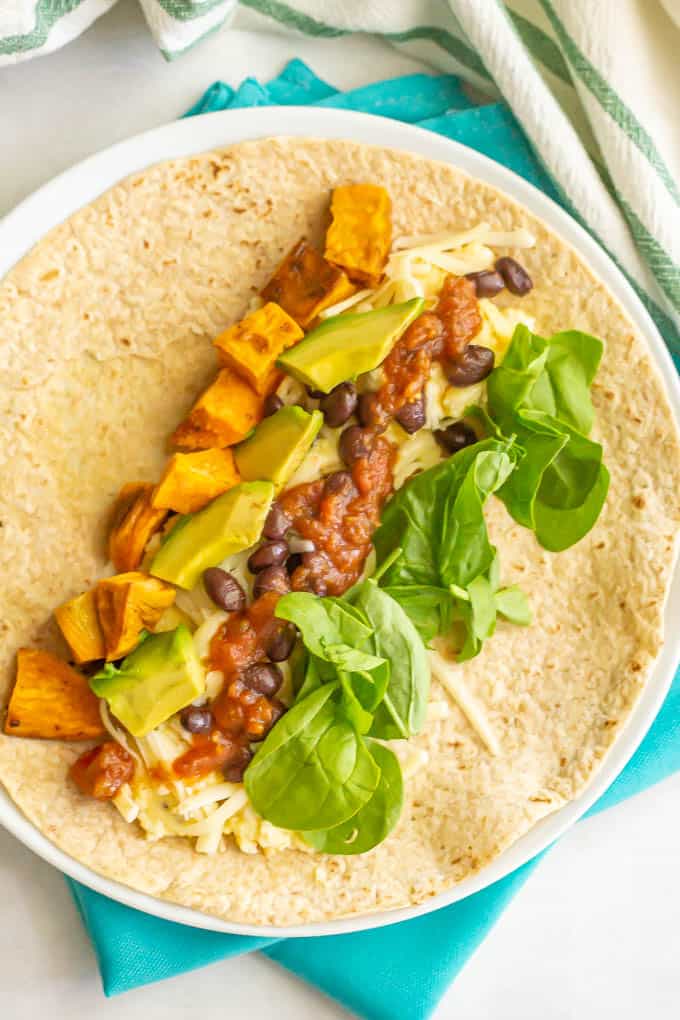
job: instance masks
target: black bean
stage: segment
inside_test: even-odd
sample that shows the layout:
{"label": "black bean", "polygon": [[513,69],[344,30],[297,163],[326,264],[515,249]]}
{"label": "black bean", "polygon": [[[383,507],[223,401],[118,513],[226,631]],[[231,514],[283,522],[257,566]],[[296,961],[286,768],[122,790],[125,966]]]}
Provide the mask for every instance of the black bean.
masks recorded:
{"label": "black bean", "polygon": [[284,715],[287,710],[287,706],[278,698],[275,697],[271,699],[272,717],[269,728],[271,729],[276,722]]}
{"label": "black bean", "polygon": [[190,705],[182,710],[180,717],[181,724],[187,731],[193,734],[204,734],[210,732],[213,724],[213,717],[209,708]]}
{"label": "black bean", "polygon": [[225,779],[230,782],[237,783],[242,781],[246,769],[253,757],[253,753],[247,745],[242,745],[237,748],[236,752],[223,768],[223,774]]}
{"label": "black bean", "polygon": [[281,594],[286,594],[290,589],[290,582],[286,569],[282,566],[269,566],[259,572],[256,576],[253,587],[253,593],[255,600],[268,592],[275,592]]}
{"label": "black bean", "polygon": [[246,604],[246,595],[238,581],[228,572],[218,567],[210,567],[203,572],[203,582],[206,592],[211,600],[220,608],[228,612],[233,612],[243,610]]}
{"label": "black bean", "polygon": [[358,426],[351,426],[342,432],[339,442],[339,452],[341,458],[350,468],[357,460],[368,457],[369,453],[368,439],[366,431]]}
{"label": "black bean", "polygon": [[266,646],[266,653],[269,659],[273,662],[279,662],[287,660],[291,655],[297,639],[297,629],[294,624],[283,621],[277,627],[269,639]]}
{"label": "black bean", "polygon": [[268,417],[274,414],[284,406],[284,401],[275,393],[271,393],[265,400],[263,407],[263,413],[264,417]]}
{"label": "black bean", "polygon": [[270,662],[260,661],[249,666],[240,674],[240,679],[245,686],[265,696],[270,697],[277,693],[283,682],[283,676],[279,667]]}
{"label": "black bean", "polygon": [[467,279],[471,280],[475,286],[476,296],[479,298],[489,298],[493,297],[501,291],[505,285],[504,279],[500,272],[491,270],[483,270],[485,271],[474,272],[466,274]]}
{"label": "black bean", "polygon": [[493,351],[488,348],[471,344],[468,344],[456,360],[448,363],[444,368],[449,382],[456,387],[466,387],[483,380],[490,374],[494,367],[495,356]]}
{"label": "black bean", "polygon": [[298,553],[292,553],[288,558],[286,562],[286,570],[290,576],[302,563],[302,554]]}
{"label": "black bean", "polygon": [[376,416],[375,412],[376,400],[376,394],[372,390],[359,395],[356,410],[357,417],[361,426],[368,427],[376,424]]}
{"label": "black bean", "polygon": [[519,296],[523,296],[529,292],[533,287],[533,283],[529,275],[522,265],[514,259],[510,257],[502,257],[496,261],[495,267],[502,277],[508,290],[513,294]]}
{"label": "black bean", "polygon": [[421,392],[420,396],[415,400],[408,403],[402,406],[395,416],[396,420],[407,433],[412,434],[416,432],[425,425],[426,419],[426,413],[424,393]]}
{"label": "black bean", "polygon": [[325,477],[323,496],[345,494],[349,496],[356,494],[356,487],[349,471],[336,471]]}
{"label": "black bean", "polygon": [[344,424],[353,414],[357,404],[357,393],[355,385],[350,382],[343,382],[337,386],[327,395],[320,400],[319,408],[323,412],[326,425],[330,427],[338,427]]}
{"label": "black bean", "polygon": [[320,390],[307,386],[306,390],[309,396],[313,399],[321,399],[326,395],[324,391]]}
{"label": "black bean", "polygon": [[463,422],[455,422],[445,429],[439,430],[434,432],[434,437],[440,445],[447,453],[452,454],[464,448],[477,442],[477,437],[475,431]]}
{"label": "black bean", "polygon": [[274,502],[271,506],[265,521],[263,529],[263,536],[269,539],[282,539],[291,525],[290,520],[278,503]]}
{"label": "black bean", "polygon": [[257,573],[269,567],[275,566],[279,566],[285,562],[288,556],[288,547],[285,541],[279,540],[264,543],[250,555],[247,565],[251,573]]}
{"label": "black bean", "polygon": [[329,566],[329,562],[324,554],[319,552],[305,553],[302,557],[302,567],[306,568],[306,575],[304,578],[304,590],[312,592],[321,597],[327,595],[327,584],[324,576]]}

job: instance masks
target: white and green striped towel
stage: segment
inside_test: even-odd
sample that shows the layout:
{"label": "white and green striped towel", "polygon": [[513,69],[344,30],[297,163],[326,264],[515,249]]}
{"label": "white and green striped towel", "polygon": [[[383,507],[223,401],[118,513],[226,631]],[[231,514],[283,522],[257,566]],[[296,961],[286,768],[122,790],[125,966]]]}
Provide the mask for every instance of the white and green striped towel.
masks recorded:
{"label": "white and green striped towel", "polygon": [[[631,278],[680,325],[680,118],[676,109],[680,92],[680,0],[490,0],[253,0],[243,0],[242,6],[250,9],[249,26],[274,27],[323,38],[362,32],[378,35],[432,66],[458,74],[480,90],[506,99],[569,205],[612,252]],[[12,62],[54,49],[78,35],[116,0],[0,0],[0,63]],[[139,0],[164,56],[174,59],[235,14],[236,0]]]}

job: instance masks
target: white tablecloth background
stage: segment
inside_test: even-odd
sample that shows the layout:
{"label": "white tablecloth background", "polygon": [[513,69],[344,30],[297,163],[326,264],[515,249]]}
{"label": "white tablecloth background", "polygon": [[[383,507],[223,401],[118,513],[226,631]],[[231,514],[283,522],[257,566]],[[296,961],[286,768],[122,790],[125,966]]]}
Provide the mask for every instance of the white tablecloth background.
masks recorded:
{"label": "white tablecloth background", "polygon": [[[680,776],[576,828],[546,859],[442,1001],[435,1020],[591,1020],[677,1020],[677,988],[680,953],[680,817]],[[389,48],[369,39],[317,40],[223,32],[171,66],[162,61],[133,0],[124,0],[74,44],[51,56],[0,71],[0,215],[56,173],[109,144],[180,115],[216,77],[235,84],[248,74],[273,77],[292,56],[300,56],[321,76],[344,88],[421,69]],[[111,1020],[182,1020],[191,1014],[207,1020],[256,1016],[281,1020],[336,1020],[346,1015],[339,1007],[267,961],[253,956],[230,961],[107,1001],[102,997],[93,954],[61,877],[0,830],[0,982],[4,1015],[15,1020]]]}

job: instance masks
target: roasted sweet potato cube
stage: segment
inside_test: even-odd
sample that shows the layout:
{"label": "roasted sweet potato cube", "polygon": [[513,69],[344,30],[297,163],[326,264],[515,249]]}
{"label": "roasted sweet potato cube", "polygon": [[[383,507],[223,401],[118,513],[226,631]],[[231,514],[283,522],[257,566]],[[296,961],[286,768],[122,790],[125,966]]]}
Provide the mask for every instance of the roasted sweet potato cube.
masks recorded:
{"label": "roasted sweet potato cube", "polygon": [[277,304],[269,302],[261,308],[253,312],[218,336],[214,343],[217,348],[221,363],[226,367],[230,367],[242,376],[258,393],[266,395],[273,390],[281,377],[275,366],[276,360],[283,351],[292,346],[304,336],[303,332],[295,321]]}
{"label": "roasted sweet potato cube", "polygon": [[356,184],[334,188],[331,201],[332,222],[327,232],[325,254],[326,259],[344,268],[351,279],[365,286],[376,286],[383,272],[391,244],[391,201],[388,192],[380,186],[369,184]]}
{"label": "roasted sweet potato cube", "polygon": [[301,327],[306,327],[326,308],[350,296],[356,289],[343,271],[322,257],[316,248],[303,238],[291,249],[261,293],[262,299],[278,303]]}
{"label": "roasted sweet potato cube", "polygon": [[85,663],[105,657],[104,640],[98,618],[93,591],[87,591],[62,605],[55,610],[55,617],[64,637],[68,644],[77,663]]}
{"label": "roasted sweet potato cube", "polygon": [[265,397],[259,394],[232,369],[226,368],[221,370],[213,383],[204,392],[172,436],[173,445],[191,449],[206,449],[229,446],[241,441],[262,418]]}
{"label": "roasted sweet potato cube", "polygon": [[182,514],[189,514],[201,509],[214,498],[231,488],[239,482],[240,478],[231,450],[217,448],[186,454],[177,453],[170,458],[152,497],[152,506],[159,508],[170,509]]}
{"label": "roasted sweet potato cube", "polygon": [[122,572],[134,570],[138,567],[143,557],[145,548],[152,535],[160,529],[168,514],[168,510],[152,507],[151,498],[154,488],[152,483],[135,482],[123,486],[117,498],[114,511],[108,546],[109,557],[117,570]]}
{"label": "roasted sweet potato cube", "polygon": [[174,602],[176,592],[172,586],[140,572],[129,572],[100,580],[94,591],[95,603],[104,640],[106,657],[109,661],[121,658],[135,647],[143,629],[152,629],[160,618],[164,610]]}
{"label": "roasted sweet potato cube", "polygon": [[70,740],[81,740],[101,737],[105,732],[100,716],[98,700],[90,689],[87,678],[67,664],[46,651],[25,648],[18,651],[16,680],[7,711],[4,728],[4,733],[25,737]]}

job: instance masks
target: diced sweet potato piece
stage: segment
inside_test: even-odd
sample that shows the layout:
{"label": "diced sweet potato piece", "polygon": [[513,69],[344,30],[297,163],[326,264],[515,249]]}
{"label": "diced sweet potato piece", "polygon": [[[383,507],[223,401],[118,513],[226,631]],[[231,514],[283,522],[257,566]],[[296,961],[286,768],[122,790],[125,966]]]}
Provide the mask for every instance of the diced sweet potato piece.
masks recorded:
{"label": "diced sweet potato piece", "polygon": [[261,419],[263,415],[264,396],[260,395],[243,379],[231,369],[226,368],[221,370],[213,383],[205,390],[188,415],[173,434],[172,441],[174,445],[191,449],[206,449],[229,446],[242,440]]}
{"label": "diced sweet potato piece", "polygon": [[218,336],[214,343],[217,348],[221,363],[226,367],[231,367],[243,377],[258,393],[266,395],[274,389],[281,377],[275,366],[276,360],[283,351],[292,346],[304,336],[303,332],[295,321],[277,304],[269,302],[261,308],[253,312]]}
{"label": "diced sweet potato piece", "polygon": [[117,570],[122,572],[134,570],[138,567],[143,557],[145,548],[152,535],[160,529],[168,514],[167,510],[153,507],[150,499],[155,488],[151,483],[136,482],[123,486],[116,501],[108,546],[109,557]]}
{"label": "diced sweet potato piece", "polygon": [[104,579],[98,583],[94,591],[95,602],[103,636],[107,661],[121,658],[134,648],[138,642],[140,633],[144,629],[152,629],[160,618],[164,610],[174,602],[176,592],[172,586],[140,572],[128,572]]}
{"label": "diced sweet potato piece", "polygon": [[271,279],[261,293],[263,299],[278,303],[301,327],[307,327],[322,310],[350,296],[356,289],[343,271],[322,257],[315,247],[303,238],[290,251],[279,266]]}
{"label": "diced sweet potato piece", "polygon": [[93,591],[87,591],[62,605],[55,610],[55,617],[65,639],[69,645],[74,658],[78,664],[104,658],[104,640],[98,618]]}
{"label": "diced sweet potato piece", "polygon": [[17,656],[17,672],[15,685],[9,703],[4,728],[4,733],[25,737],[70,740],[81,740],[101,737],[105,732],[99,713],[98,700],[90,689],[87,678],[67,664],[46,651],[31,649],[19,649]]}
{"label": "diced sweet potato piece", "polygon": [[238,483],[240,479],[231,450],[217,448],[186,454],[174,454],[169,460],[152,497],[152,506],[159,508],[170,509],[182,514],[188,514],[200,510],[209,502]]}
{"label": "diced sweet potato piece", "polygon": [[327,232],[325,254],[326,259],[344,268],[351,279],[365,286],[376,286],[383,272],[391,244],[391,201],[388,192],[380,186],[369,184],[358,184],[338,187],[333,190],[331,205],[332,222]]}

